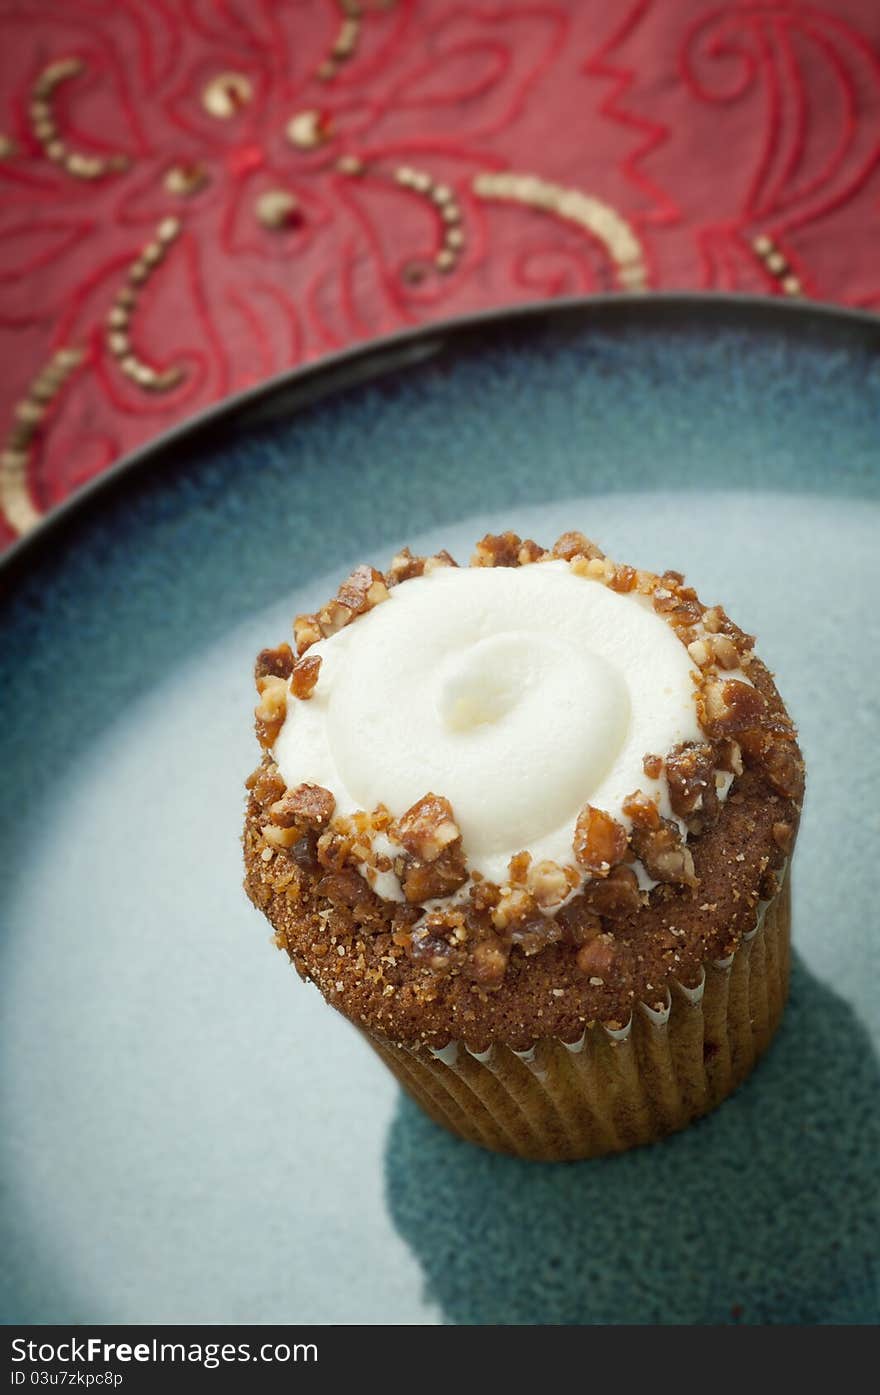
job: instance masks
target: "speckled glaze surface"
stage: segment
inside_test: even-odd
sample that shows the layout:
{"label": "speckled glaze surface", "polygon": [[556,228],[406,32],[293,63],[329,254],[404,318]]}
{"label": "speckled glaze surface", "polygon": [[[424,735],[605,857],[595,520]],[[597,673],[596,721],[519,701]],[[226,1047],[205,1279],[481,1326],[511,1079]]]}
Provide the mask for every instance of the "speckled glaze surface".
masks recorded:
{"label": "speckled glaze surface", "polygon": [[[14,555],[1,571],[0,803],[2,1132],[1,1313],[7,1322],[141,1321],[851,1323],[876,1321],[880,1131],[876,976],[877,700],[865,657],[876,652],[880,470],[880,326],[869,319],[800,307],[663,298],[522,312],[384,344],[264,390],[158,448]],[[587,1164],[541,1165],[486,1154],[445,1134],[408,1103],[353,1030],[292,972],[240,890],[241,781],[257,757],[249,723],[252,655],[358,560],[384,561],[400,543],[463,552],[493,524],[549,539],[568,526],[594,534],[611,554],[647,567],[677,566],[753,632],[801,729],[810,783],[793,873],[795,962],[790,1006],[775,1044],[750,1081],[712,1116],[658,1146]]]}

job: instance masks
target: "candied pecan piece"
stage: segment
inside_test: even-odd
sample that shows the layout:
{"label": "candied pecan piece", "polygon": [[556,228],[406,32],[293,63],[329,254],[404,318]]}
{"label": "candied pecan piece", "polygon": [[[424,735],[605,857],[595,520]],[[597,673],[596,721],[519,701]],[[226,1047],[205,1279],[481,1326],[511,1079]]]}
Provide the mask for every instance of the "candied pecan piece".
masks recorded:
{"label": "candied pecan piece", "polygon": [[394,557],[385,576],[386,586],[391,587],[423,574],[426,558],[414,556],[408,546],[404,546]]}
{"label": "candied pecan piece", "polygon": [[535,563],[545,556],[545,551],[541,546],[531,539],[527,539],[522,542],[518,555],[518,562],[521,566]]}
{"label": "candied pecan piece", "polygon": [[360,874],[354,868],[349,867],[326,873],[317,884],[315,893],[325,898],[335,906],[342,906],[352,909],[359,907],[371,907],[377,904],[377,897]]}
{"label": "candied pecan piece", "polygon": [[552,860],[546,859],[533,864],[528,871],[526,882],[529,891],[540,908],[549,909],[561,904],[573,888],[565,868]]}
{"label": "candied pecan piece", "polygon": [[483,987],[489,989],[500,987],[505,975],[511,947],[496,936],[492,936],[477,943],[474,947],[465,966],[467,976]]}
{"label": "candied pecan piece", "polygon": [[609,589],[621,593],[628,593],[635,589],[637,578],[636,570],[630,566],[624,565],[617,565],[608,583]]}
{"label": "candied pecan piece", "polygon": [[287,643],[283,643],[274,648],[267,648],[260,651],[255,662],[254,676],[257,681],[268,676],[275,676],[285,679],[289,678],[294,665],[295,659],[292,649]]}
{"label": "candied pecan piece", "polygon": [[509,932],[510,945],[520,948],[525,955],[529,957],[540,952],[550,945],[559,942],[563,935],[562,929],[553,918],[545,916],[536,912],[514,922]]}
{"label": "candied pecan piece", "polygon": [[429,792],[391,825],[390,836],[401,844],[408,853],[426,863],[435,861],[446,848],[460,838],[460,831],[456,823],[451,805],[446,798]]}
{"label": "candied pecan piece", "polygon": [[310,829],[291,846],[289,854],[291,859],[300,870],[316,877],[321,870],[317,854],[317,835],[314,830]]}
{"label": "candied pecan piece", "polygon": [[713,606],[705,610],[702,615],[702,623],[707,632],[713,634],[721,632],[724,626],[727,622],[727,617],[723,609],[718,606]]}
{"label": "candied pecan piece", "polygon": [[685,884],[693,887],[697,885],[692,854],[682,839],[679,829],[672,821],[663,819],[657,829],[647,829],[634,827],[632,837],[633,848],[650,876],[661,882]]}
{"label": "candied pecan piece", "polygon": [[520,537],[511,531],[500,535],[486,534],[477,544],[471,562],[472,566],[491,567],[515,567],[519,565],[519,553],[522,543]]}
{"label": "candied pecan piece", "polygon": [[244,784],[260,806],[265,807],[280,798],[284,794],[286,786],[278,771],[278,767],[273,764],[267,765],[263,764],[255,769]]}
{"label": "candied pecan piece", "polygon": [[298,654],[302,656],[309,647],[323,637],[318,618],[316,614],[302,614],[296,616],[293,624],[294,636]]}
{"label": "candied pecan piece", "polygon": [[686,742],[678,744],[666,757],[666,772],[671,806],[675,814],[685,819],[699,812],[701,827],[710,824],[717,816],[719,806],[715,782],[714,749],[710,744]]}
{"label": "candied pecan piece", "polygon": [[605,555],[601,549],[581,532],[573,530],[562,534],[553,545],[552,552],[554,556],[569,562],[577,555],[588,559],[604,559]]}
{"label": "candied pecan piece", "polygon": [[355,569],[349,577],[338,589],[337,600],[355,615],[364,613],[388,598],[389,594],[388,588],[381,573],[370,565],[362,564]]}
{"label": "candied pecan piece", "polygon": [[577,862],[594,875],[602,877],[607,876],[611,868],[624,860],[628,849],[627,833],[624,827],[609,814],[588,804],[580,812],[576,822],[573,840],[573,848]]}
{"label": "candied pecan piece", "polygon": [[452,567],[457,569],[458,565],[452,556],[445,548],[438,553],[424,559],[423,574],[428,575],[439,569]]}
{"label": "candied pecan piece", "polygon": [[329,822],[335,807],[335,796],[328,790],[320,786],[304,783],[287,792],[276,802],[272,804],[269,811],[272,822],[280,827],[288,828],[298,826],[321,829]]}
{"label": "candied pecan piece", "polygon": [[295,828],[283,828],[271,823],[264,826],[261,830],[261,835],[265,842],[275,849],[287,851],[293,846],[299,837],[299,831]]}
{"label": "candied pecan piece", "polygon": [[776,792],[799,803],[803,799],[805,781],[804,774],[804,765],[797,748],[793,742],[780,739],[770,739],[762,756],[763,769],[770,783]]}
{"label": "candied pecan piece", "polygon": [[345,866],[351,852],[354,837],[341,819],[329,827],[318,837],[316,848],[320,865],[330,870],[339,870]]}
{"label": "candied pecan piece", "polygon": [[644,794],[640,789],[624,798],[622,805],[622,813],[631,820],[634,828],[645,829],[657,829],[660,825],[660,818],[658,806],[656,800]]}
{"label": "candied pecan piece", "polygon": [[575,962],[578,971],[591,979],[596,978],[603,980],[610,972],[613,966],[615,955],[615,948],[613,937],[606,933],[593,938],[583,945],[578,952]]}
{"label": "candied pecan piece", "polygon": [[496,905],[492,910],[492,922],[498,930],[506,930],[515,922],[525,919],[536,912],[536,903],[530,892],[521,887],[504,888]]}
{"label": "candied pecan piece", "polygon": [[[581,894],[570,901],[557,913],[556,920],[562,934],[562,941],[566,944],[578,948],[600,933],[602,927],[600,917],[591,906],[587,894]],[[596,884],[604,888],[611,884],[609,881]]]}
{"label": "candied pecan piece", "polygon": [[449,929],[442,917],[428,916],[424,922],[413,929],[410,944],[410,953],[413,961],[439,974],[449,973],[463,962],[465,956],[463,949],[448,937]]}
{"label": "candied pecan piece", "polygon": [[740,652],[731,638],[724,633],[708,636],[705,642],[713,660],[721,668],[727,670],[734,670],[740,667],[741,661]]}
{"label": "candied pecan piece", "polygon": [[491,911],[498,905],[501,899],[501,892],[497,884],[489,881],[481,880],[473,883],[469,890],[471,901],[475,911],[479,914],[484,912]]}
{"label": "candied pecan piece", "polygon": [[742,750],[738,742],[732,738],[723,738],[715,743],[715,753],[714,757],[716,768],[739,777],[743,772]]}
{"label": "candied pecan piece", "polygon": [[512,856],[509,862],[508,869],[509,880],[513,884],[525,884],[532,860],[530,852],[522,851]]}
{"label": "candied pecan piece", "polygon": [[287,685],[286,679],[273,675],[268,675],[259,679],[257,685],[261,700],[255,709],[256,733],[261,746],[265,749],[271,748],[277,738],[286,717]]}
{"label": "candied pecan piece", "polygon": [[760,720],[766,708],[766,702],[758,690],[749,684],[735,679],[706,681],[703,685],[698,704],[701,724],[709,736],[716,737],[736,735],[755,726]]}
{"label": "candied pecan piece", "polygon": [[416,857],[404,857],[401,884],[407,900],[414,904],[420,904],[425,901],[450,895],[465,883],[468,877],[466,861],[460,840],[445,849],[438,857],[427,863]]}
{"label": "candied pecan piece", "polygon": [[646,776],[652,779],[659,779],[663,769],[663,758],[656,754],[646,753],[643,758],[643,769]]}
{"label": "candied pecan piece", "polygon": [[[593,913],[613,920],[623,918],[639,910],[642,904],[637,877],[631,868],[621,865],[612,870],[606,879],[590,881],[586,886],[583,894],[586,907]],[[562,910],[560,917],[565,914]]]}
{"label": "candied pecan piece", "polygon": [[301,700],[309,700],[317,683],[322,660],[320,656],[307,655],[297,661],[293,669],[291,681],[291,690],[294,696]]}
{"label": "candied pecan piece", "polygon": [[318,622],[323,637],[329,637],[336,633],[346,626],[353,617],[353,611],[349,606],[334,598],[318,612]]}

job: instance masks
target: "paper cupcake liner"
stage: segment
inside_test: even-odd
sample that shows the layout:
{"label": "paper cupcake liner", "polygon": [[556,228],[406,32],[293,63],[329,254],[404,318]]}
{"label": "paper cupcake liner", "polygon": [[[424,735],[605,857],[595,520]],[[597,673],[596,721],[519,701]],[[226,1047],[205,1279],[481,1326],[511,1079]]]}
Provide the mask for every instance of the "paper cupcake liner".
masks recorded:
{"label": "paper cupcake liner", "polygon": [[403,1087],[433,1119],[461,1137],[486,1148],[536,1160],[566,1160],[598,1156],[651,1142],[679,1129],[715,1107],[745,1079],[769,1043],[781,1018],[787,993],[790,958],[790,880],[787,876],[773,900],[760,906],[756,925],[729,959],[704,965],[700,982],[690,988],[675,983],[661,1011],[641,1003],[627,1026],[616,1032],[594,1024],[577,1043],[544,1038],[525,1052],[497,1044],[477,1055],[455,1042],[432,1054],[364,1033]]}

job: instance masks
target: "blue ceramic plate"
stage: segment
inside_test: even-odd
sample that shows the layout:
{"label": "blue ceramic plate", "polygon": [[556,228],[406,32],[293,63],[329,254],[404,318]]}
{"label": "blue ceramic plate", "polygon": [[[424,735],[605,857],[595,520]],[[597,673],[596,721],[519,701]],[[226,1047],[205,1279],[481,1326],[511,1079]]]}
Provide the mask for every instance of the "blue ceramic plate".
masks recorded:
{"label": "blue ceramic plate", "polygon": [[[760,302],[660,297],[533,307],[389,340],[271,383],[160,441],[46,525],[5,561],[0,736],[2,852],[2,1302],[7,1321],[604,1323],[867,1322],[878,1317],[877,784],[878,495],[880,491],[880,324],[864,316]],[[756,633],[801,728],[809,769],[808,802],[794,869],[797,956],[791,1005],[776,1045],[747,1085],[715,1114],[663,1145],[596,1163],[539,1166],[487,1154],[447,1136],[410,1106],[349,1026],[298,980],[241,890],[239,835],[243,778],[253,765],[251,658],[362,559],[383,563],[401,543],[467,555],[477,536],[506,526],[545,540],[576,526],[641,566],[680,568]]]}

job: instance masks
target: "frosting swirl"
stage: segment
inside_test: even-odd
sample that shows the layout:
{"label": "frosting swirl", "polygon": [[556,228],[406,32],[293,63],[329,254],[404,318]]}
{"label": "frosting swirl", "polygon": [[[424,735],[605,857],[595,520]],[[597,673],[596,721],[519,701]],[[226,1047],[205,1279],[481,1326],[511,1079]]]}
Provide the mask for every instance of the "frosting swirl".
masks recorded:
{"label": "frosting swirl", "polygon": [[506,880],[510,857],[527,848],[533,857],[571,865],[574,824],[587,802],[628,824],[621,812],[624,799],[638,788],[657,796],[661,815],[671,817],[666,782],[645,776],[644,755],[701,739],[694,679],[699,673],[683,644],[646,597],[635,591],[623,595],[594,580],[573,574],[564,559],[527,567],[442,567],[393,588],[387,600],[308,650],[321,660],[318,680],[306,702],[288,695],[286,718],[273,748],[285,785],[316,784],[332,792],[340,816],[385,805],[397,818],[430,790],[443,794],[455,811],[470,869],[497,883]]}

